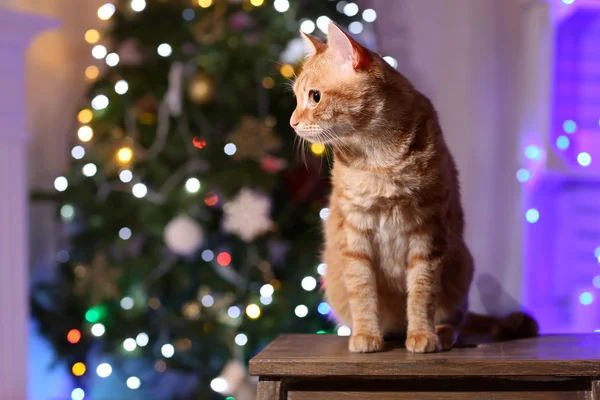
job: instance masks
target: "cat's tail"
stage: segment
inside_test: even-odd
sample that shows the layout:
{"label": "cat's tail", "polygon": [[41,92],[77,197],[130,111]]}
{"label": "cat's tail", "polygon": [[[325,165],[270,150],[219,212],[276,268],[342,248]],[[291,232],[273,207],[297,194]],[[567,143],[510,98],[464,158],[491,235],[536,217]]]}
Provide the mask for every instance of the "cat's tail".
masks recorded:
{"label": "cat's tail", "polygon": [[508,340],[534,337],[538,335],[539,331],[539,326],[536,320],[529,315],[523,312],[514,312],[504,317],[497,317],[469,312],[461,329],[461,334],[490,334],[499,340]]}

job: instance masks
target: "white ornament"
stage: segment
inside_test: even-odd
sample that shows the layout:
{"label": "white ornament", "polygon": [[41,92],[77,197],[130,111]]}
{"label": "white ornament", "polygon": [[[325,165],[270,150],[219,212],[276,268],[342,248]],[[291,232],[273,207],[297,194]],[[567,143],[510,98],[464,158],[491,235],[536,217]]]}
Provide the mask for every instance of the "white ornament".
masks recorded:
{"label": "white ornament", "polygon": [[164,240],[168,248],[175,254],[182,256],[186,256],[190,255],[200,248],[204,239],[202,231],[199,224],[193,219],[187,216],[178,216],[169,222],[166,227],[164,233]]}
{"label": "white ornament", "polygon": [[240,190],[236,197],[231,201],[224,205],[224,214],[223,227],[227,232],[235,234],[245,241],[249,242],[270,229],[272,224],[270,217],[271,202],[269,198],[255,191],[245,188]]}
{"label": "white ornament", "polygon": [[280,62],[288,64],[295,64],[299,62],[306,54],[305,45],[303,39],[299,38],[296,38],[289,41],[286,47],[280,56]]}

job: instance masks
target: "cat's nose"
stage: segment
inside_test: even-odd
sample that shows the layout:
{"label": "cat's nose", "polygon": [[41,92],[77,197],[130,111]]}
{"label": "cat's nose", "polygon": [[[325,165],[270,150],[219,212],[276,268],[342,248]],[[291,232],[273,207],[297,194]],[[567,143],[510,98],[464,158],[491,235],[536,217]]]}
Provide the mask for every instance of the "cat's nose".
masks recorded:
{"label": "cat's nose", "polygon": [[299,121],[297,120],[293,117],[290,120],[290,124],[292,128],[296,128],[299,124]]}

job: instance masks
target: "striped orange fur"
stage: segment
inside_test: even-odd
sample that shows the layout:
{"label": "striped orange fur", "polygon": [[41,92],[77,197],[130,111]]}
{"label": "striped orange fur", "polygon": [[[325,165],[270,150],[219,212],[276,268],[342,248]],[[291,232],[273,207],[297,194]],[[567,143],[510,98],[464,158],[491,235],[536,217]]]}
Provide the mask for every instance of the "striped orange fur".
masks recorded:
{"label": "striped orange fur", "polygon": [[406,334],[406,348],[412,352],[432,352],[452,347],[467,312],[467,297],[473,274],[473,260],[463,240],[464,221],[456,166],[442,135],[435,110],[430,101],[378,55],[361,46],[334,24],[330,24],[327,45],[303,33],[309,51],[302,70],[294,83],[297,107],[289,121],[299,136],[311,142],[328,144],[333,148],[332,191],[329,201],[330,214],[324,225],[325,244],[323,257],[327,267],[325,296],[340,322],[352,327],[349,349],[354,352],[372,352],[382,350],[384,334]]}

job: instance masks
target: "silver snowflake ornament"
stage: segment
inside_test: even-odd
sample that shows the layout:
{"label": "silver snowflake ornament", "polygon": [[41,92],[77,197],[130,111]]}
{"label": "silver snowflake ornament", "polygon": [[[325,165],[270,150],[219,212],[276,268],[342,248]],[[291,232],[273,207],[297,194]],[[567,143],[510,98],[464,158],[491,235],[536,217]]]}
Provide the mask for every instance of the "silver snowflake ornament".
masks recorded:
{"label": "silver snowflake ornament", "polygon": [[236,235],[246,242],[250,242],[257,237],[271,229],[272,223],[270,218],[271,202],[269,198],[261,193],[247,188],[242,188],[238,193],[235,198],[224,205],[224,213],[223,228],[225,231]]}

